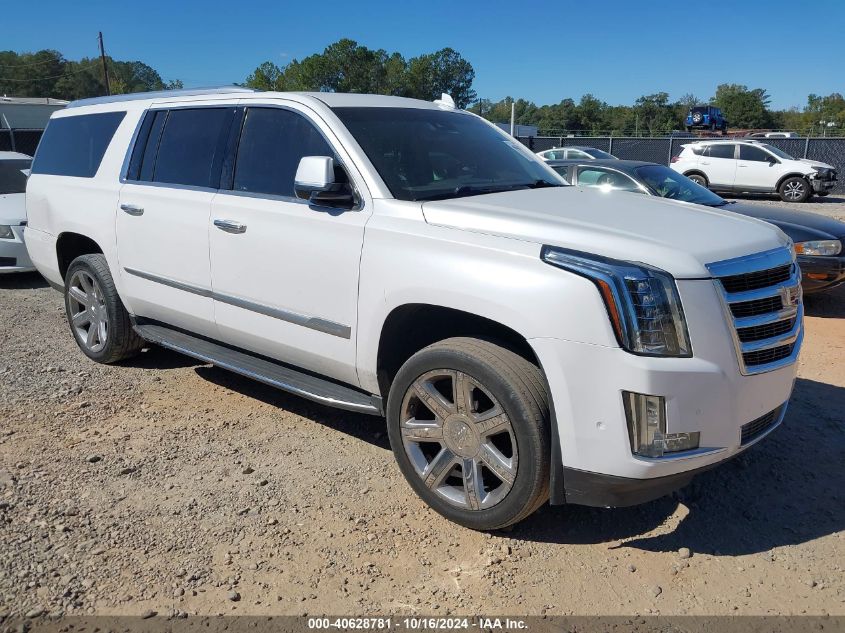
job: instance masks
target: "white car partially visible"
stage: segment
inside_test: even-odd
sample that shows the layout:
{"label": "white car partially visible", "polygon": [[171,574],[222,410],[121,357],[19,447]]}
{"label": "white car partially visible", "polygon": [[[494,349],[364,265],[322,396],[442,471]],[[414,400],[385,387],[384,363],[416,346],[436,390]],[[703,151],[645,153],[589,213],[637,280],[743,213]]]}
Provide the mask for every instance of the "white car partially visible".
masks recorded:
{"label": "white car partially visible", "polygon": [[24,242],[24,231],[26,223],[26,212],[25,197],[26,183],[32,161],[31,157],[22,153],[3,151],[0,155],[0,274],[14,272],[26,272],[35,270],[27,252]]}
{"label": "white car partially visible", "polygon": [[685,145],[679,155],[671,160],[670,167],[699,184],[715,191],[746,193],[777,193],[784,202],[806,202],[814,195],[825,196],[836,187],[837,175],[835,167],[822,162],[796,158],[772,145],[753,140],[701,141]]}

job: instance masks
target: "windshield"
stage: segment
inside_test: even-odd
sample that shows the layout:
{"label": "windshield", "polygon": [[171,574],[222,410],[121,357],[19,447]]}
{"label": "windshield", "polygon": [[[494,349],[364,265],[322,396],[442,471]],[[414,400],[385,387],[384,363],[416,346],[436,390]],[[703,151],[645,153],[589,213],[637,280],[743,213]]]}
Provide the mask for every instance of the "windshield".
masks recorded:
{"label": "windshield", "polygon": [[13,159],[11,160],[0,160],[0,195],[5,194],[25,193],[27,176],[24,170],[29,170],[31,166],[31,159]]}
{"label": "windshield", "polygon": [[598,149],[591,148],[582,150],[583,151],[591,156],[595,159],[616,159],[616,157],[609,153]]}
{"label": "windshield", "polygon": [[417,201],[444,199],[519,189],[566,185],[540,159],[521,150],[515,139],[501,134],[481,119],[465,113],[415,108],[367,108],[346,107],[333,109],[367,155],[395,198],[402,200]]}
{"label": "windshield", "polygon": [[790,160],[796,160],[794,157],[787,153],[772,145],[768,144],[760,144],[760,146],[765,148],[776,156],[783,159]]}
{"label": "windshield", "polygon": [[726,201],[706,188],[701,186],[684,176],[665,166],[659,165],[648,165],[635,168],[636,175],[657,195],[670,199],[711,206],[723,206]]}

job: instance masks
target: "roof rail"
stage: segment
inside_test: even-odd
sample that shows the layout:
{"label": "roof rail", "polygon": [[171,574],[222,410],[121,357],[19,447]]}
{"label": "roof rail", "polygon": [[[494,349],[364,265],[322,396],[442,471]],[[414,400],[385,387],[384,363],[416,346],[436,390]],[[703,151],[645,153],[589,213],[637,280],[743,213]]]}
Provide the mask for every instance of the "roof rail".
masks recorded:
{"label": "roof rail", "polygon": [[71,108],[91,105],[170,97],[233,93],[251,93],[257,90],[241,86],[232,85],[228,86],[182,89],[144,92],[115,95],[82,99],[73,101],[68,104],[66,108]]}

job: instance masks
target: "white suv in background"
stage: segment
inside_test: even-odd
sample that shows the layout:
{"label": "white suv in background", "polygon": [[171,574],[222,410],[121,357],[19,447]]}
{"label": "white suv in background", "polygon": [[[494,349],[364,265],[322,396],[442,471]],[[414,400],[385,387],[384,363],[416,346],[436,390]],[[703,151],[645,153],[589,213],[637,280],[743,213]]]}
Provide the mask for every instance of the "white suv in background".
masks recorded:
{"label": "white suv in background", "polygon": [[137,94],[75,102],[53,115],[38,148],[27,189],[27,247],[38,270],[63,294],[71,333],[85,355],[104,364],[128,358],[152,342],[330,406],[387,417],[388,435],[400,469],[419,496],[441,514],[469,528],[494,529],[520,521],[545,502],[613,506],[645,502],[686,484],[696,473],[741,453],[781,424],[793,385],[803,332],[800,276],[791,242],[778,228],[759,220],[656,198],[570,187],[549,166],[493,124],[449,105],[387,96],[260,92],[228,90]]}
{"label": "white suv in background", "polygon": [[835,187],[837,175],[834,167],[825,163],[804,159],[797,159],[776,147],[759,141],[703,141],[684,145],[680,154],[671,161],[670,167],[698,183],[716,191],[751,193],[778,193],[784,202],[804,202],[814,195],[825,196]]}
{"label": "white suv in background", "polygon": [[0,151],[0,274],[12,272],[26,272],[34,270],[24,243],[24,232],[26,224],[25,196],[26,184],[32,159],[27,155],[14,152]]}

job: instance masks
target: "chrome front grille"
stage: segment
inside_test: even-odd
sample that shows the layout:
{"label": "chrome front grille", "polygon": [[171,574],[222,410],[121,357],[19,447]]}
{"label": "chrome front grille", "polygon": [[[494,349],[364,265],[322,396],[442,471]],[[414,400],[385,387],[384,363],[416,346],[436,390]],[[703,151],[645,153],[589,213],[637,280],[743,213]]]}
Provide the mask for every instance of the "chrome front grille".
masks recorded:
{"label": "chrome front grille", "polygon": [[795,362],[799,352],[803,335],[803,310],[799,268],[790,249],[780,248],[753,255],[714,263],[707,266],[723,299],[726,315],[731,327],[741,373],[747,375],[767,372]]}

